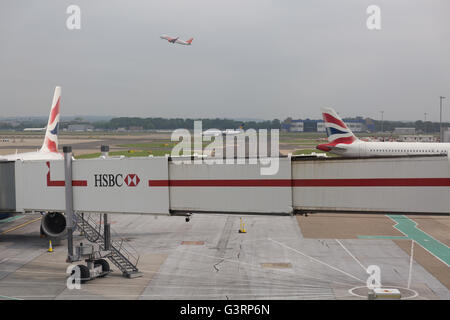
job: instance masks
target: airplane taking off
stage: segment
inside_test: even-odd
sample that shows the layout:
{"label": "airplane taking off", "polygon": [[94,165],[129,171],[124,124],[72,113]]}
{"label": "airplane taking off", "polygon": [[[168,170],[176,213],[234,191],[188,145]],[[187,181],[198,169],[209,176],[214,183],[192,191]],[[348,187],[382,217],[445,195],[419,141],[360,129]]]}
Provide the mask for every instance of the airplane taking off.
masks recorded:
{"label": "airplane taking off", "polygon": [[217,137],[223,135],[236,135],[241,133],[244,132],[244,122],[237,130],[233,129],[220,130],[212,129],[205,130],[202,134],[204,136],[212,136]]}
{"label": "airplane taking off", "polygon": [[51,108],[48,123],[46,127],[46,133],[44,141],[42,146],[40,150],[35,152],[17,153],[16,154],[4,155],[5,156],[0,155],[0,160],[14,161],[15,160],[51,160],[64,159],[64,155],[58,152],[58,133],[60,113],[60,101],[61,89],[58,85],[55,89]]}
{"label": "airplane taking off", "polygon": [[179,40],[179,37],[174,38],[164,34],[165,35],[161,35],[160,38],[163,39],[167,40],[168,42],[173,44],[175,43],[183,45],[191,45],[193,40],[193,38],[191,38],[188,40],[187,41]]}
{"label": "airplane taking off", "polygon": [[411,142],[369,142],[363,141],[357,138],[332,108],[323,108],[322,112],[329,143],[317,145],[316,148],[322,151],[328,152],[347,157],[360,157],[383,156],[412,155],[427,155],[448,154],[450,147],[450,143],[427,143]]}

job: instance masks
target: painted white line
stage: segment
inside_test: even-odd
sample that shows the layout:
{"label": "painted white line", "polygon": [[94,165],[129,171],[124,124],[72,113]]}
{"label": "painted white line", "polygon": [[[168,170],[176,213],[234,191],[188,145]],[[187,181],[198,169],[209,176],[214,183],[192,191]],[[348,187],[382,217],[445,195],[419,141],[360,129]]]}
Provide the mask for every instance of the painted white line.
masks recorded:
{"label": "painted white line", "polygon": [[[409,288],[405,288],[396,286],[393,287],[397,289],[402,289],[407,290],[411,293],[413,293],[410,295],[405,297],[401,297],[402,300],[411,299],[415,298],[419,296],[418,292],[414,290]],[[367,289],[367,287],[363,286],[361,287],[357,287],[353,288],[348,291],[351,295],[367,299],[367,296],[365,296],[358,294],[352,291],[359,289]]]}
{"label": "painted white line", "polygon": [[344,271],[330,265],[317,259],[303,253],[297,250],[286,245],[270,238],[268,239],[280,245],[295,252],[304,256],[312,260],[328,267],[332,269],[350,277],[359,281],[363,283],[365,283],[366,282]]}
{"label": "painted white line", "polygon": [[338,239],[335,239],[346,252],[359,264],[364,271],[365,272],[367,272],[367,268],[350,252]]}
{"label": "painted white line", "polygon": [[[206,257],[217,260],[221,260],[234,263],[245,265],[250,267],[255,268],[255,270],[259,272],[263,272],[263,274],[282,275],[286,275],[291,277],[296,274],[291,271],[288,271],[280,269],[265,269],[261,268],[261,266],[253,264],[226,258],[220,258],[213,256],[202,254],[191,251],[185,253],[192,254],[200,256]],[[322,278],[318,278],[308,275],[305,279],[317,280],[322,282],[339,284],[347,286],[354,286],[354,284],[349,283],[345,283],[333,280],[327,280]],[[361,282],[363,280],[357,279]],[[266,240],[274,241],[270,239]]]}

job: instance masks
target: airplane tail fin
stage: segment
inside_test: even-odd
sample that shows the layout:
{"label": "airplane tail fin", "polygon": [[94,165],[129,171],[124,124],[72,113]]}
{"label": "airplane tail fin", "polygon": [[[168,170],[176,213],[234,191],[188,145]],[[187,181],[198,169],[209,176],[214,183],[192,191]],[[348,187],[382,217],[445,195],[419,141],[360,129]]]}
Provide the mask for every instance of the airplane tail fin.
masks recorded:
{"label": "airplane tail fin", "polygon": [[245,124],[246,123],[242,123],[239,127],[240,130],[244,130]]}
{"label": "airplane tail fin", "polygon": [[60,114],[60,107],[61,87],[57,86],[55,89],[51,108],[47,126],[46,129],[46,133],[45,137],[44,142],[39,152],[58,152],[58,134]]}
{"label": "airplane tail fin", "polygon": [[187,44],[192,44],[193,38],[191,38],[185,42],[189,43]]}
{"label": "airplane tail fin", "polygon": [[323,121],[325,122],[325,127],[328,139],[329,142],[335,144],[341,143],[350,144],[359,139],[354,134],[347,126],[335,111],[334,109],[330,108],[322,108]]}

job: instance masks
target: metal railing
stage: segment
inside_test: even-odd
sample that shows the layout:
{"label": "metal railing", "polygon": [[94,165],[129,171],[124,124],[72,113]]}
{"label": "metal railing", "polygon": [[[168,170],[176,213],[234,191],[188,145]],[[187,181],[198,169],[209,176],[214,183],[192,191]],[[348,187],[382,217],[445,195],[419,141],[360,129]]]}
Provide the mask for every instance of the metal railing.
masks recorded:
{"label": "metal railing", "polygon": [[[140,256],[135,248],[128,243],[122,238],[115,231],[111,230],[111,236],[110,249],[112,254],[110,258],[124,273],[129,272],[138,271],[137,266]],[[99,244],[102,249],[105,250],[104,236],[102,233],[102,228],[101,215],[95,214],[74,212],[76,228],[80,230],[88,241]],[[121,263],[122,260],[125,263]]]}

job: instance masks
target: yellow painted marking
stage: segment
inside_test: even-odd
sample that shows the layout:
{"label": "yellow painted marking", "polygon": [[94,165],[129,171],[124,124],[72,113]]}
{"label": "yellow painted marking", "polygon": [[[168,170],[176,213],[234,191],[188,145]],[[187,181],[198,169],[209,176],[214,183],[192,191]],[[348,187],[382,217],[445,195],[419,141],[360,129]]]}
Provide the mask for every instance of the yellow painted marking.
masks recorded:
{"label": "yellow painted marking", "polygon": [[1,235],[5,234],[18,229],[23,227],[27,225],[42,219],[42,217],[41,217],[34,219],[35,220],[28,221],[22,224],[7,230],[1,233],[0,234]]}

